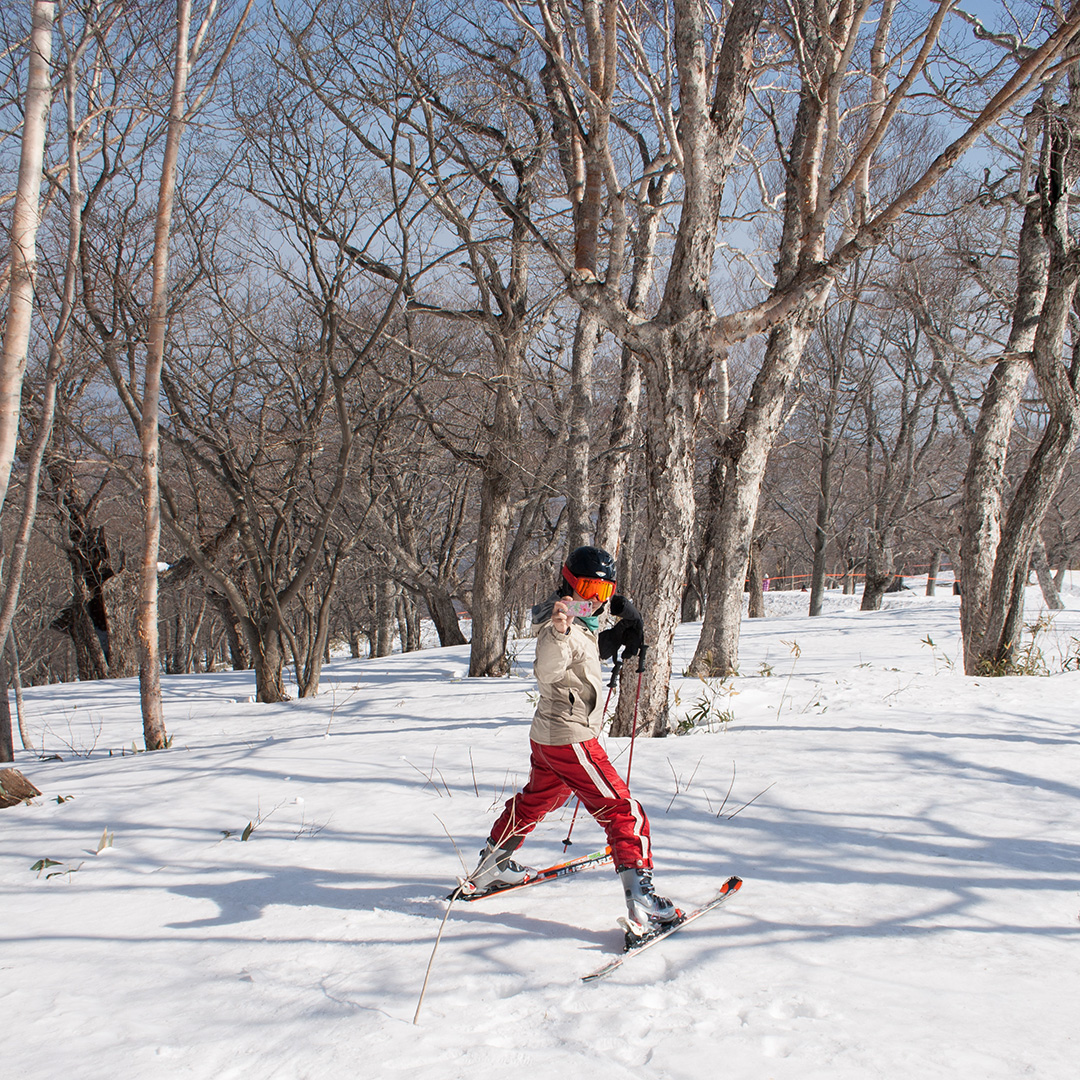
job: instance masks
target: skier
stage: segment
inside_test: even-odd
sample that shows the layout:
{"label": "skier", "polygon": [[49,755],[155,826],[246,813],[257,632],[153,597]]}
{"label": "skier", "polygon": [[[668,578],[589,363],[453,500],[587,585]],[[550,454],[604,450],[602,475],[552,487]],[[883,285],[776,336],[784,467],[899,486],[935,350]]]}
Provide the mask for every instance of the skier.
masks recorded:
{"label": "skier", "polygon": [[[532,872],[510,858],[525,838],[548,812],[564,804],[573,793],[605,829],[624,891],[629,919],[647,931],[676,922],[681,916],[670,900],[654,893],[649,821],[598,741],[603,715],[601,659],[611,658],[623,647],[623,660],[638,653],[643,641],[643,621],[629,599],[615,594],[616,566],[609,552],[588,545],[572,551],[562,569],[557,592],[532,610],[532,623],[538,627],[534,671],[539,687],[539,700],[530,730],[531,770],[527,786],[508,801],[492,829],[478,866],[462,885],[466,891],[477,892],[520,883]],[[599,616],[607,602],[618,623],[598,634]],[[589,613],[575,616],[568,609],[569,603],[589,601]]]}

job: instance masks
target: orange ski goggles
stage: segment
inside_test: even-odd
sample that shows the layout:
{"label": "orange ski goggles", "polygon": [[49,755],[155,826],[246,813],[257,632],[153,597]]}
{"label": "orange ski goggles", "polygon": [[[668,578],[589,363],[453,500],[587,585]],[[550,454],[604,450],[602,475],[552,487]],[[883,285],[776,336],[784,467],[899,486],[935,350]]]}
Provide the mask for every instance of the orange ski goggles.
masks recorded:
{"label": "orange ski goggles", "polygon": [[603,603],[611,597],[617,584],[613,581],[585,577],[577,578],[564,567],[562,571],[562,576],[575,590],[582,599]]}

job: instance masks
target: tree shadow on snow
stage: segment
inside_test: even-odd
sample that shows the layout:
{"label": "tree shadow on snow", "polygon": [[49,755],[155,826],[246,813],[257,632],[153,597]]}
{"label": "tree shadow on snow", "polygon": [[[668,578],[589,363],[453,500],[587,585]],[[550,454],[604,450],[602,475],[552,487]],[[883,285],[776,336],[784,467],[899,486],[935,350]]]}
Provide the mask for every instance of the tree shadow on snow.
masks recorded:
{"label": "tree shadow on snow", "polygon": [[[360,912],[386,911],[405,916],[421,916],[425,921],[417,924],[416,942],[430,939],[434,919],[440,921],[446,909],[446,898],[453,885],[443,880],[420,880],[408,883],[394,883],[357,873],[316,871],[301,867],[264,866],[245,877],[227,881],[192,880],[167,887],[170,893],[193,900],[210,901],[218,911],[199,918],[167,923],[169,930],[198,930],[253,922],[263,918],[269,907],[318,908]],[[456,925],[472,928],[464,939],[482,943],[491,933],[502,938],[505,930],[552,939],[570,939],[600,946],[611,944],[612,933],[575,926],[562,921],[499,908],[493,900],[483,908],[462,901],[455,904],[451,917]],[[400,922],[393,929],[394,940],[402,940]],[[216,868],[205,873],[219,875],[221,870]]]}
{"label": "tree shadow on snow", "polygon": [[[992,818],[993,835],[974,832],[967,812],[953,816],[970,787],[993,805],[994,784],[1031,789],[1034,798],[1061,797],[1063,809],[1080,795],[1075,784],[925,748],[925,743],[903,753],[905,770],[934,771],[941,783],[919,786],[909,795],[883,780],[881,808],[875,811],[861,794],[853,805],[832,808],[818,800],[801,807],[781,804],[779,788],[731,818],[702,814],[688,798],[653,816],[659,882],[675,891],[693,881],[694,899],[705,899],[708,887],[735,871],[747,884],[727,909],[728,917],[697,929],[699,945],[707,949],[750,947],[769,941],[822,941],[838,938],[928,938],[945,934],[1004,935],[1075,941],[1080,935],[1073,903],[1062,907],[1052,896],[1080,890],[1080,844],[1069,837],[1033,835],[1031,819],[1022,827],[1026,835],[1010,835],[1008,818]],[[694,845],[674,850],[673,837],[693,837]],[[716,821],[715,829],[701,828],[705,815]],[[834,776],[821,791],[836,790]],[[855,782],[865,785],[871,778],[861,774]],[[814,763],[806,762],[807,775],[814,775]]]}

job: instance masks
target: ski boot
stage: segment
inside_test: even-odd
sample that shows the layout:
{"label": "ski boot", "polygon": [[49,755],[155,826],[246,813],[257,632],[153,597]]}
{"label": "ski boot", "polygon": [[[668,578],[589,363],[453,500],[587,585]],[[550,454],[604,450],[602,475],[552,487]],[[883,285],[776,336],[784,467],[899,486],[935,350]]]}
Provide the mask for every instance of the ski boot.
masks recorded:
{"label": "ski boot", "polygon": [[490,837],[485,847],[480,853],[480,861],[475,870],[461,882],[461,892],[465,895],[485,894],[521,884],[534,872],[532,868],[520,865],[511,859],[511,855],[520,843],[511,842],[502,847],[497,847]]}
{"label": "ski boot", "polygon": [[668,898],[657,895],[653,887],[651,870],[635,867],[622,867],[617,870],[623,885],[627,908],[627,919],[620,921],[626,931],[626,948],[631,949],[643,943],[658,932],[682,921],[684,915]]}

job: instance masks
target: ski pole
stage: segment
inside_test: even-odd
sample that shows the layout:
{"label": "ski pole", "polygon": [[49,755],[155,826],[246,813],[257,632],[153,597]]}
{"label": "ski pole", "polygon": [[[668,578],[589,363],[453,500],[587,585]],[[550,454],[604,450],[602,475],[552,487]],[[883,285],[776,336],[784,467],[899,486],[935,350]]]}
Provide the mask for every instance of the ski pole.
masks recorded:
{"label": "ski pole", "polygon": [[[623,662],[616,657],[613,663],[613,669],[609,683],[609,687],[602,715],[602,723],[606,716],[612,694],[616,686],[620,670]],[[572,843],[571,837],[581,803],[578,798],[574,811],[567,836],[564,840],[564,854]]]}
{"label": "ski pole", "polygon": [[573,814],[567,836],[564,840],[564,854],[572,843],[571,836],[579,809],[581,804],[580,799],[578,799]]}
{"label": "ski pole", "polygon": [[633,754],[637,728],[638,707],[641,688],[642,675],[644,668],[646,654],[648,647],[643,641],[639,653],[639,661],[637,671],[638,676],[635,696],[629,755],[626,778],[628,785],[632,766]]}
{"label": "ski pole", "polygon": [[615,658],[613,662],[613,667],[611,677],[609,683],[608,693],[606,698],[602,716],[602,723],[606,716],[611,697],[617,683],[622,664],[622,660]]}

